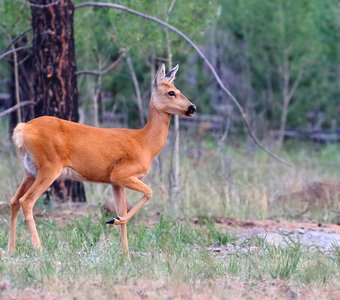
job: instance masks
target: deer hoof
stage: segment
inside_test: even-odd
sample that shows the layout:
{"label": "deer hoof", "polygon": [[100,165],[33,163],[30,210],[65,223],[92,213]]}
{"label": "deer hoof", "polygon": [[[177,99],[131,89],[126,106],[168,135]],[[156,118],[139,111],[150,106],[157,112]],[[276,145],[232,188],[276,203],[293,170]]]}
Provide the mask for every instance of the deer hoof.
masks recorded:
{"label": "deer hoof", "polygon": [[120,225],[121,221],[120,223],[121,218],[117,216],[118,217],[115,217],[112,219],[108,221],[106,221],[106,224],[109,224]]}

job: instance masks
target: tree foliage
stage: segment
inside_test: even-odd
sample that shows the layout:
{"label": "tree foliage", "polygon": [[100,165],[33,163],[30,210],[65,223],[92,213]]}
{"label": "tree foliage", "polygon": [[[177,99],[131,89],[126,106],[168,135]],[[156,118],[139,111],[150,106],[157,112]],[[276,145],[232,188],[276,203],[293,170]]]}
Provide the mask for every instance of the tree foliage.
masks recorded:
{"label": "tree foliage", "polygon": [[[220,75],[254,119],[256,129],[265,133],[269,129],[279,129],[284,109],[286,105],[286,127],[308,127],[335,128],[339,113],[340,51],[340,1],[302,0],[298,1],[288,0],[217,0],[207,1],[176,1],[168,21],[198,42],[213,62],[221,64]],[[120,47],[129,49],[146,108],[150,90],[152,66],[162,61],[166,62],[166,41],[164,29],[152,23],[128,14],[113,10],[94,8],[82,8],[75,12],[75,32],[78,69],[98,69],[106,66],[117,57]],[[216,105],[220,96],[218,89],[210,76],[205,70],[202,63],[180,38],[171,33],[172,51],[174,55],[173,61],[182,65],[178,86],[186,85],[186,91],[199,107],[201,113],[221,113]],[[129,69],[126,63],[121,63],[119,70],[103,76],[101,89],[112,94],[111,100],[104,103],[107,109],[115,105],[117,110],[129,114],[133,124],[137,125],[137,107],[134,101],[134,92]],[[12,39],[30,26],[29,8],[27,0],[0,0],[0,52],[4,52]],[[154,16],[164,20],[171,1],[141,0],[137,1],[124,0],[119,3]],[[90,112],[92,107],[91,92],[96,81],[93,77],[87,76],[79,79],[80,99],[83,108]],[[8,78],[6,61],[2,60],[1,65],[0,78]],[[228,99],[222,95],[222,103],[228,103]],[[7,88],[0,85],[0,91],[4,92]],[[91,118],[84,121],[92,124]]]}

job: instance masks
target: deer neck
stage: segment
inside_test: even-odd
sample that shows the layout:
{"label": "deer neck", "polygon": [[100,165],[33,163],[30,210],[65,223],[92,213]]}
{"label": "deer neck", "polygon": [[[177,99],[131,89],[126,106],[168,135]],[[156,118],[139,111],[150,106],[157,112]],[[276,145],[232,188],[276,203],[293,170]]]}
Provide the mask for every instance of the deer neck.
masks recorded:
{"label": "deer neck", "polygon": [[166,142],[167,137],[170,123],[171,116],[164,112],[157,111],[155,107],[153,106],[151,101],[148,120],[144,128],[142,129],[143,133],[143,140],[145,144],[145,149],[149,149],[152,159],[161,152]]}

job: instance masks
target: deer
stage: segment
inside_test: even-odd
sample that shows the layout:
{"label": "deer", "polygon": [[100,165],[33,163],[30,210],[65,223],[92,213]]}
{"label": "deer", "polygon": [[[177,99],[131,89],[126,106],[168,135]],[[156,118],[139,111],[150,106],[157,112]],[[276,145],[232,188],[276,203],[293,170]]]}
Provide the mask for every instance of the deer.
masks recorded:
{"label": "deer", "polygon": [[[16,146],[18,153],[22,156],[24,168],[24,177],[10,204],[11,209],[9,241],[8,245],[10,254],[15,253],[16,237],[16,226],[18,213],[21,207],[26,224],[29,229],[34,249],[41,249],[41,242],[37,231],[33,213],[33,208],[37,200],[50,186],[57,179],[68,179],[98,183],[103,183],[112,185],[117,216],[105,222],[120,227],[120,233],[123,252],[129,256],[127,232],[127,224],[130,220],[151,198],[153,193],[151,188],[142,181],[151,169],[153,160],[162,150],[166,142],[171,118],[174,114],[193,117],[196,111],[196,106],[189,101],[173,84],[179,66],[177,65],[165,74],[165,65],[161,64],[156,74],[150,99],[148,120],[143,128],[139,129],[117,128],[100,128],[77,123],[50,116],[44,116],[33,119],[26,123],[19,123],[15,128],[13,134],[13,141]],[[126,188],[143,194],[142,199],[133,207],[127,211]]]}

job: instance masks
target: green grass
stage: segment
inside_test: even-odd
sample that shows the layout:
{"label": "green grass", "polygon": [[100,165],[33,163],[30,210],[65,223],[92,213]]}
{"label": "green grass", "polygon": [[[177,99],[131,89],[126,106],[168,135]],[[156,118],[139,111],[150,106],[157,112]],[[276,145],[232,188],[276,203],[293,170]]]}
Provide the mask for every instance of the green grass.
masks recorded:
{"label": "green grass", "polygon": [[[52,221],[46,220],[38,220],[38,228],[45,248],[39,252],[32,249],[27,228],[21,221],[19,225],[17,252],[12,257],[3,251],[0,257],[0,282],[8,279],[13,289],[22,289],[29,287],[48,290],[50,283],[58,281],[64,287],[82,280],[92,281],[94,277],[108,283],[123,283],[141,278],[153,280],[176,281],[185,282],[190,284],[232,276],[246,281],[285,280],[310,285],[320,285],[328,283],[339,284],[340,266],[340,249],[335,247],[326,255],[318,251],[309,250],[298,242],[287,242],[287,246],[281,247],[271,245],[261,238],[254,238],[243,241],[241,251],[216,254],[209,250],[211,246],[232,244],[239,241],[236,237],[218,229],[210,222],[195,226],[185,222],[179,222],[168,217],[161,218],[159,223],[150,228],[134,223],[129,224],[129,238],[131,253],[131,260],[127,260],[121,253],[118,230],[114,230],[109,226],[105,226],[102,217],[91,216],[79,219],[62,228]],[[2,220],[0,232],[1,249],[5,250],[8,233],[8,224]]]}

